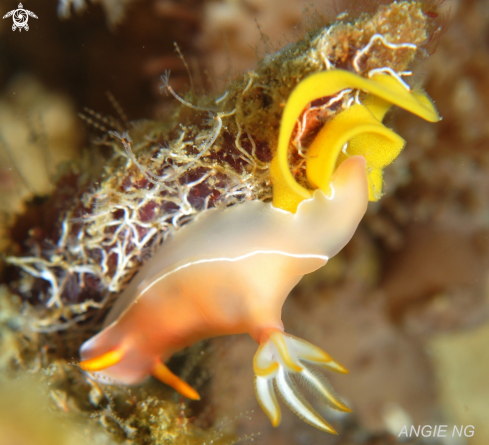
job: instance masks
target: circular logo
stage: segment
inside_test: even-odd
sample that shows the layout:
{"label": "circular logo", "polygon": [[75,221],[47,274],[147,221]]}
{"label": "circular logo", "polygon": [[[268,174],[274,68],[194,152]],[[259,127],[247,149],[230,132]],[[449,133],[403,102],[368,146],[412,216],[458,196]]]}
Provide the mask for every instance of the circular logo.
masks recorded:
{"label": "circular logo", "polygon": [[14,12],[13,17],[14,24],[19,28],[24,27],[28,20],[28,15],[26,11],[22,9],[19,9]]}
{"label": "circular logo", "polygon": [[19,2],[18,9],[10,11],[2,17],[4,19],[12,16],[13,22],[12,30],[14,31],[18,29],[20,33],[24,28],[25,32],[29,30],[28,20],[29,16],[38,19],[37,15],[31,11],[24,9],[22,4]]}

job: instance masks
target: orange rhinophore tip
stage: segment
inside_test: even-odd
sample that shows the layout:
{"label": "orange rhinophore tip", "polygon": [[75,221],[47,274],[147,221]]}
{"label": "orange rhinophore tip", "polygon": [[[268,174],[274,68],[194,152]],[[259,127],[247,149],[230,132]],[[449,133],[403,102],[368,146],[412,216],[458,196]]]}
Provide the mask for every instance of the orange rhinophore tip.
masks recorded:
{"label": "orange rhinophore tip", "polygon": [[152,375],[159,380],[164,383],[170,386],[183,396],[193,400],[200,400],[200,396],[193,388],[170,371],[167,366],[160,362],[158,362],[154,367],[152,371]]}
{"label": "orange rhinophore tip", "polygon": [[115,349],[96,357],[82,361],[78,364],[83,370],[92,372],[96,371],[100,371],[117,364],[121,361],[124,355],[123,351],[120,349]]}

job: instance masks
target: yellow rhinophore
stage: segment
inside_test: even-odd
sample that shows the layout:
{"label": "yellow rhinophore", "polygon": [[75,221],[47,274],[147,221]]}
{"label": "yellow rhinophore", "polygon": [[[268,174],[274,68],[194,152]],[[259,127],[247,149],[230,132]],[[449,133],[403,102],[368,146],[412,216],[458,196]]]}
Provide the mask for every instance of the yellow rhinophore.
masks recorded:
{"label": "yellow rhinophore", "polygon": [[292,92],[286,104],[282,118],[277,151],[271,165],[271,173],[273,184],[273,206],[294,212],[300,202],[311,197],[313,193],[296,182],[289,168],[288,151],[291,136],[298,117],[309,103],[317,99],[334,95],[345,89],[357,89],[369,93],[362,104],[356,103],[347,108],[325,124],[309,148],[306,164],[307,178],[313,189],[320,189],[329,195],[331,177],[336,167],[347,158],[354,155],[363,155],[367,162],[367,171],[369,186],[369,199],[374,202],[382,196],[382,170],[396,158],[406,143],[400,136],[382,124],[382,120],[391,106],[396,105],[430,122],[437,122],[440,118],[434,105],[425,93],[410,91],[396,78],[388,74],[376,74],[370,79],[362,77],[348,71],[337,69],[314,74],[301,81]]}
{"label": "yellow rhinophore", "polygon": [[98,371],[102,370],[115,365],[121,361],[124,356],[124,352],[122,348],[117,348],[107,352],[103,354],[80,362],[79,365],[83,370],[91,372]]}

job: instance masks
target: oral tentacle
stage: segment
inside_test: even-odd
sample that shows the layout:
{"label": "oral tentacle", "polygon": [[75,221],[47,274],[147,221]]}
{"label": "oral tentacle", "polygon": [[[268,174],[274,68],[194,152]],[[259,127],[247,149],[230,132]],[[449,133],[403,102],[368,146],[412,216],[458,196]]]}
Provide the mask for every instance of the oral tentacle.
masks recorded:
{"label": "oral tentacle", "polygon": [[200,396],[197,391],[169,370],[168,367],[161,362],[157,361],[152,370],[151,374],[156,378],[174,389],[183,396],[193,400],[200,400]]}

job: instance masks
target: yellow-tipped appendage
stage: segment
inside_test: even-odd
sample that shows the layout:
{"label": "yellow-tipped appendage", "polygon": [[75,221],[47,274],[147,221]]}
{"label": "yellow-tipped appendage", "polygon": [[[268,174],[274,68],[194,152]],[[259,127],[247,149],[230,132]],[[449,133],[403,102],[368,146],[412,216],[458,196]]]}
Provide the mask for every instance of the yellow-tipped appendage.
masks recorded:
{"label": "yellow-tipped appendage", "polygon": [[299,364],[298,360],[291,356],[289,352],[288,348],[286,344],[284,334],[278,331],[276,331],[270,335],[270,339],[273,343],[278,352],[287,368],[294,372],[300,372],[304,369]]}
{"label": "yellow-tipped appendage", "polygon": [[348,372],[343,366],[334,360],[326,353],[310,343],[279,331],[275,331],[261,343],[253,361],[255,376],[255,393],[260,406],[270,419],[274,427],[280,423],[281,413],[275,392],[277,388],[285,404],[302,419],[317,428],[336,435],[334,428],[308,403],[294,382],[294,376],[306,382],[309,387],[313,389],[331,408],[344,412],[352,412],[337,396],[323,377],[312,370],[308,364],[311,364],[341,373]]}
{"label": "yellow-tipped appendage", "polygon": [[93,372],[100,371],[115,365],[119,363],[122,359],[124,355],[124,351],[120,348],[118,348],[107,352],[99,356],[79,362],[79,366],[84,370],[89,372]]}
{"label": "yellow-tipped appendage", "polygon": [[[170,371],[167,366],[159,361],[157,361],[152,370],[151,373],[154,377],[176,390],[177,392],[186,397],[193,400],[200,400],[200,396],[193,388]],[[101,371],[117,364],[124,358],[124,352],[122,348],[118,348],[107,352],[99,356],[79,362],[79,367],[85,371],[92,372]]]}
{"label": "yellow-tipped appendage", "polygon": [[392,105],[396,105],[433,123],[440,119],[435,107],[426,94],[411,91],[390,74],[376,74],[370,80],[345,70],[336,69],[313,74],[301,81],[292,92],[286,104],[282,117],[277,152],[271,164],[271,173],[273,184],[273,205],[288,211],[295,212],[300,201],[311,198],[312,192],[296,182],[290,170],[288,160],[288,150],[291,136],[297,119],[308,104],[317,99],[334,95],[345,89],[357,89],[369,93],[363,104],[355,103],[326,123],[312,143],[307,156],[306,171],[308,180],[313,188],[319,188],[328,194],[331,176],[337,166],[347,157],[359,154],[366,158],[369,187],[369,199],[374,201],[380,199],[382,187],[382,169],[396,158],[404,146],[404,140],[381,123],[383,117]]}
{"label": "yellow-tipped appendage", "polygon": [[169,370],[167,366],[160,362],[157,362],[152,371],[152,375],[156,378],[174,389],[183,396],[193,400],[200,400],[200,395],[189,385]]}

